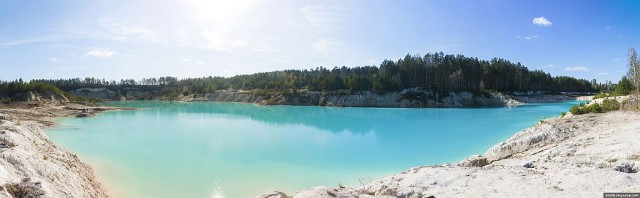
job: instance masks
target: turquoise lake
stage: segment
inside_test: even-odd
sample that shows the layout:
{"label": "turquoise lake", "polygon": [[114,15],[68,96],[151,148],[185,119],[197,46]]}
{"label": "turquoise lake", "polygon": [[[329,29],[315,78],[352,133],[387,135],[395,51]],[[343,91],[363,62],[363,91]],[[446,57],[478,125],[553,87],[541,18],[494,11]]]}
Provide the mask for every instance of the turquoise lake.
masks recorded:
{"label": "turquoise lake", "polygon": [[470,155],[483,153],[493,145],[505,140],[520,130],[532,126],[542,119],[557,116],[578,102],[539,104],[530,104],[512,108],[450,108],[434,109],[305,107],[299,106],[262,106],[250,104],[205,102],[182,103],[154,102],[110,102],[108,105],[143,108],[138,110],[104,112],[90,118],[65,118],[56,120],[58,126],[47,130],[47,134],[53,142],[77,154],[95,168],[99,177],[117,197],[216,197],[239,198],[252,197],[271,190],[281,190],[291,195],[300,190],[316,186],[360,185],[360,181],[364,182],[398,173],[415,166],[430,165],[457,162]]}

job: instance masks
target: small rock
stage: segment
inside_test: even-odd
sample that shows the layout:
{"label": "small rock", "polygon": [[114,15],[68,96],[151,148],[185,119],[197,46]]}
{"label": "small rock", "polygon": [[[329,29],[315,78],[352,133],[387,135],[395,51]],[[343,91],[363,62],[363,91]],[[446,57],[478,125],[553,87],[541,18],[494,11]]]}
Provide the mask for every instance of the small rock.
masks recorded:
{"label": "small rock", "polygon": [[0,114],[0,120],[11,120],[9,116],[4,114]]}
{"label": "small rock", "polygon": [[336,197],[337,196],[335,192],[331,191],[326,191],[327,194],[332,197]]}
{"label": "small rock", "polygon": [[482,167],[488,164],[488,161],[486,157],[483,157],[479,155],[475,155],[467,158],[460,162],[459,165],[465,167]]}
{"label": "small rock", "polygon": [[397,189],[393,188],[385,188],[380,191],[376,193],[375,192],[375,196],[396,196],[397,193],[398,195]]}
{"label": "small rock", "polygon": [[416,193],[415,191],[411,190],[410,192],[404,193],[404,192],[399,195],[398,197],[405,198],[421,198],[423,197],[422,193]]}
{"label": "small rock", "polygon": [[533,162],[532,161],[528,161],[522,164],[522,166],[526,168],[534,168]]}
{"label": "small rock", "polygon": [[634,170],[633,166],[627,163],[623,163],[619,165],[618,165],[613,168],[613,170],[625,173],[635,173],[639,171],[635,169]]}
{"label": "small rock", "polygon": [[19,183],[13,183],[5,184],[4,186],[9,194],[10,194],[14,197],[42,197],[45,193],[45,192],[42,188],[41,183],[38,181],[34,182],[29,178],[23,178],[21,182]]}
{"label": "small rock", "polygon": [[270,191],[272,192],[268,192],[260,195],[256,198],[289,198],[291,197],[282,192],[278,191]]}

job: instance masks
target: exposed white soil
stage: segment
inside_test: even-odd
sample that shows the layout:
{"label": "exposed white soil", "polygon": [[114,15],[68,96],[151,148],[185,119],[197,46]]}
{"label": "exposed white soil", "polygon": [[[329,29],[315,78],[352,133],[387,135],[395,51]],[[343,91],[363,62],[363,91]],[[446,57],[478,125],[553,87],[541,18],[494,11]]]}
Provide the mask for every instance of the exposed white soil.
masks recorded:
{"label": "exposed white soil", "polygon": [[51,118],[62,117],[88,116],[96,112],[121,109],[112,107],[103,107],[94,105],[70,103],[65,100],[53,99],[44,99],[40,97],[35,97],[27,102],[21,102],[8,104],[0,104],[0,197],[109,197],[108,193],[98,180],[92,168],[87,164],[83,162],[75,155],[57,146],[48,139],[42,128],[54,125]]}

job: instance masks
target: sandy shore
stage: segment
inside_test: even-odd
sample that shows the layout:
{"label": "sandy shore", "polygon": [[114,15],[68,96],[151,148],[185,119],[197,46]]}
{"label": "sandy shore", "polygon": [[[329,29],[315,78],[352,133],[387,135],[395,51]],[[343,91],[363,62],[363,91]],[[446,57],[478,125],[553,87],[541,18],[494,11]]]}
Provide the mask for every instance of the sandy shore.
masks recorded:
{"label": "sandy shore", "polygon": [[[549,119],[537,125],[519,132],[509,139],[492,147],[482,156],[473,156],[458,163],[435,166],[415,167],[400,174],[380,179],[359,187],[317,187],[296,193],[293,197],[434,197],[602,197],[604,192],[640,192],[640,173],[637,173],[640,163],[640,113],[629,111],[615,111],[602,114],[591,114]],[[290,197],[283,193],[275,191],[258,196],[262,198],[271,197]]]}
{"label": "sandy shore", "polygon": [[121,108],[105,107],[92,105],[90,106],[72,103],[13,103],[9,105],[0,104],[0,197],[110,197],[103,186],[97,179],[93,170],[89,165],[83,162],[74,154],[64,150],[51,142],[41,128],[54,125],[51,119],[58,117],[70,117],[78,115],[82,109],[89,109],[90,113],[119,109]]}

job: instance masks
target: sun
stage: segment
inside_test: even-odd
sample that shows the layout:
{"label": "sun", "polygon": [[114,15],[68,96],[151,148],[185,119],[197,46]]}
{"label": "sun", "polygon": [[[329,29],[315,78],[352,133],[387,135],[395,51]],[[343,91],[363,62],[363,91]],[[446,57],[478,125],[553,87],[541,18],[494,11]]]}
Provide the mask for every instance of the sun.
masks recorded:
{"label": "sun", "polygon": [[212,1],[204,0],[187,0],[183,2],[187,10],[188,14],[195,18],[196,20],[200,20],[205,22],[226,23],[234,23],[239,22],[244,18],[251,13],[251,10],[253,10],[258,2],[254,0],[238,0],[228,1],[216,0]]}

